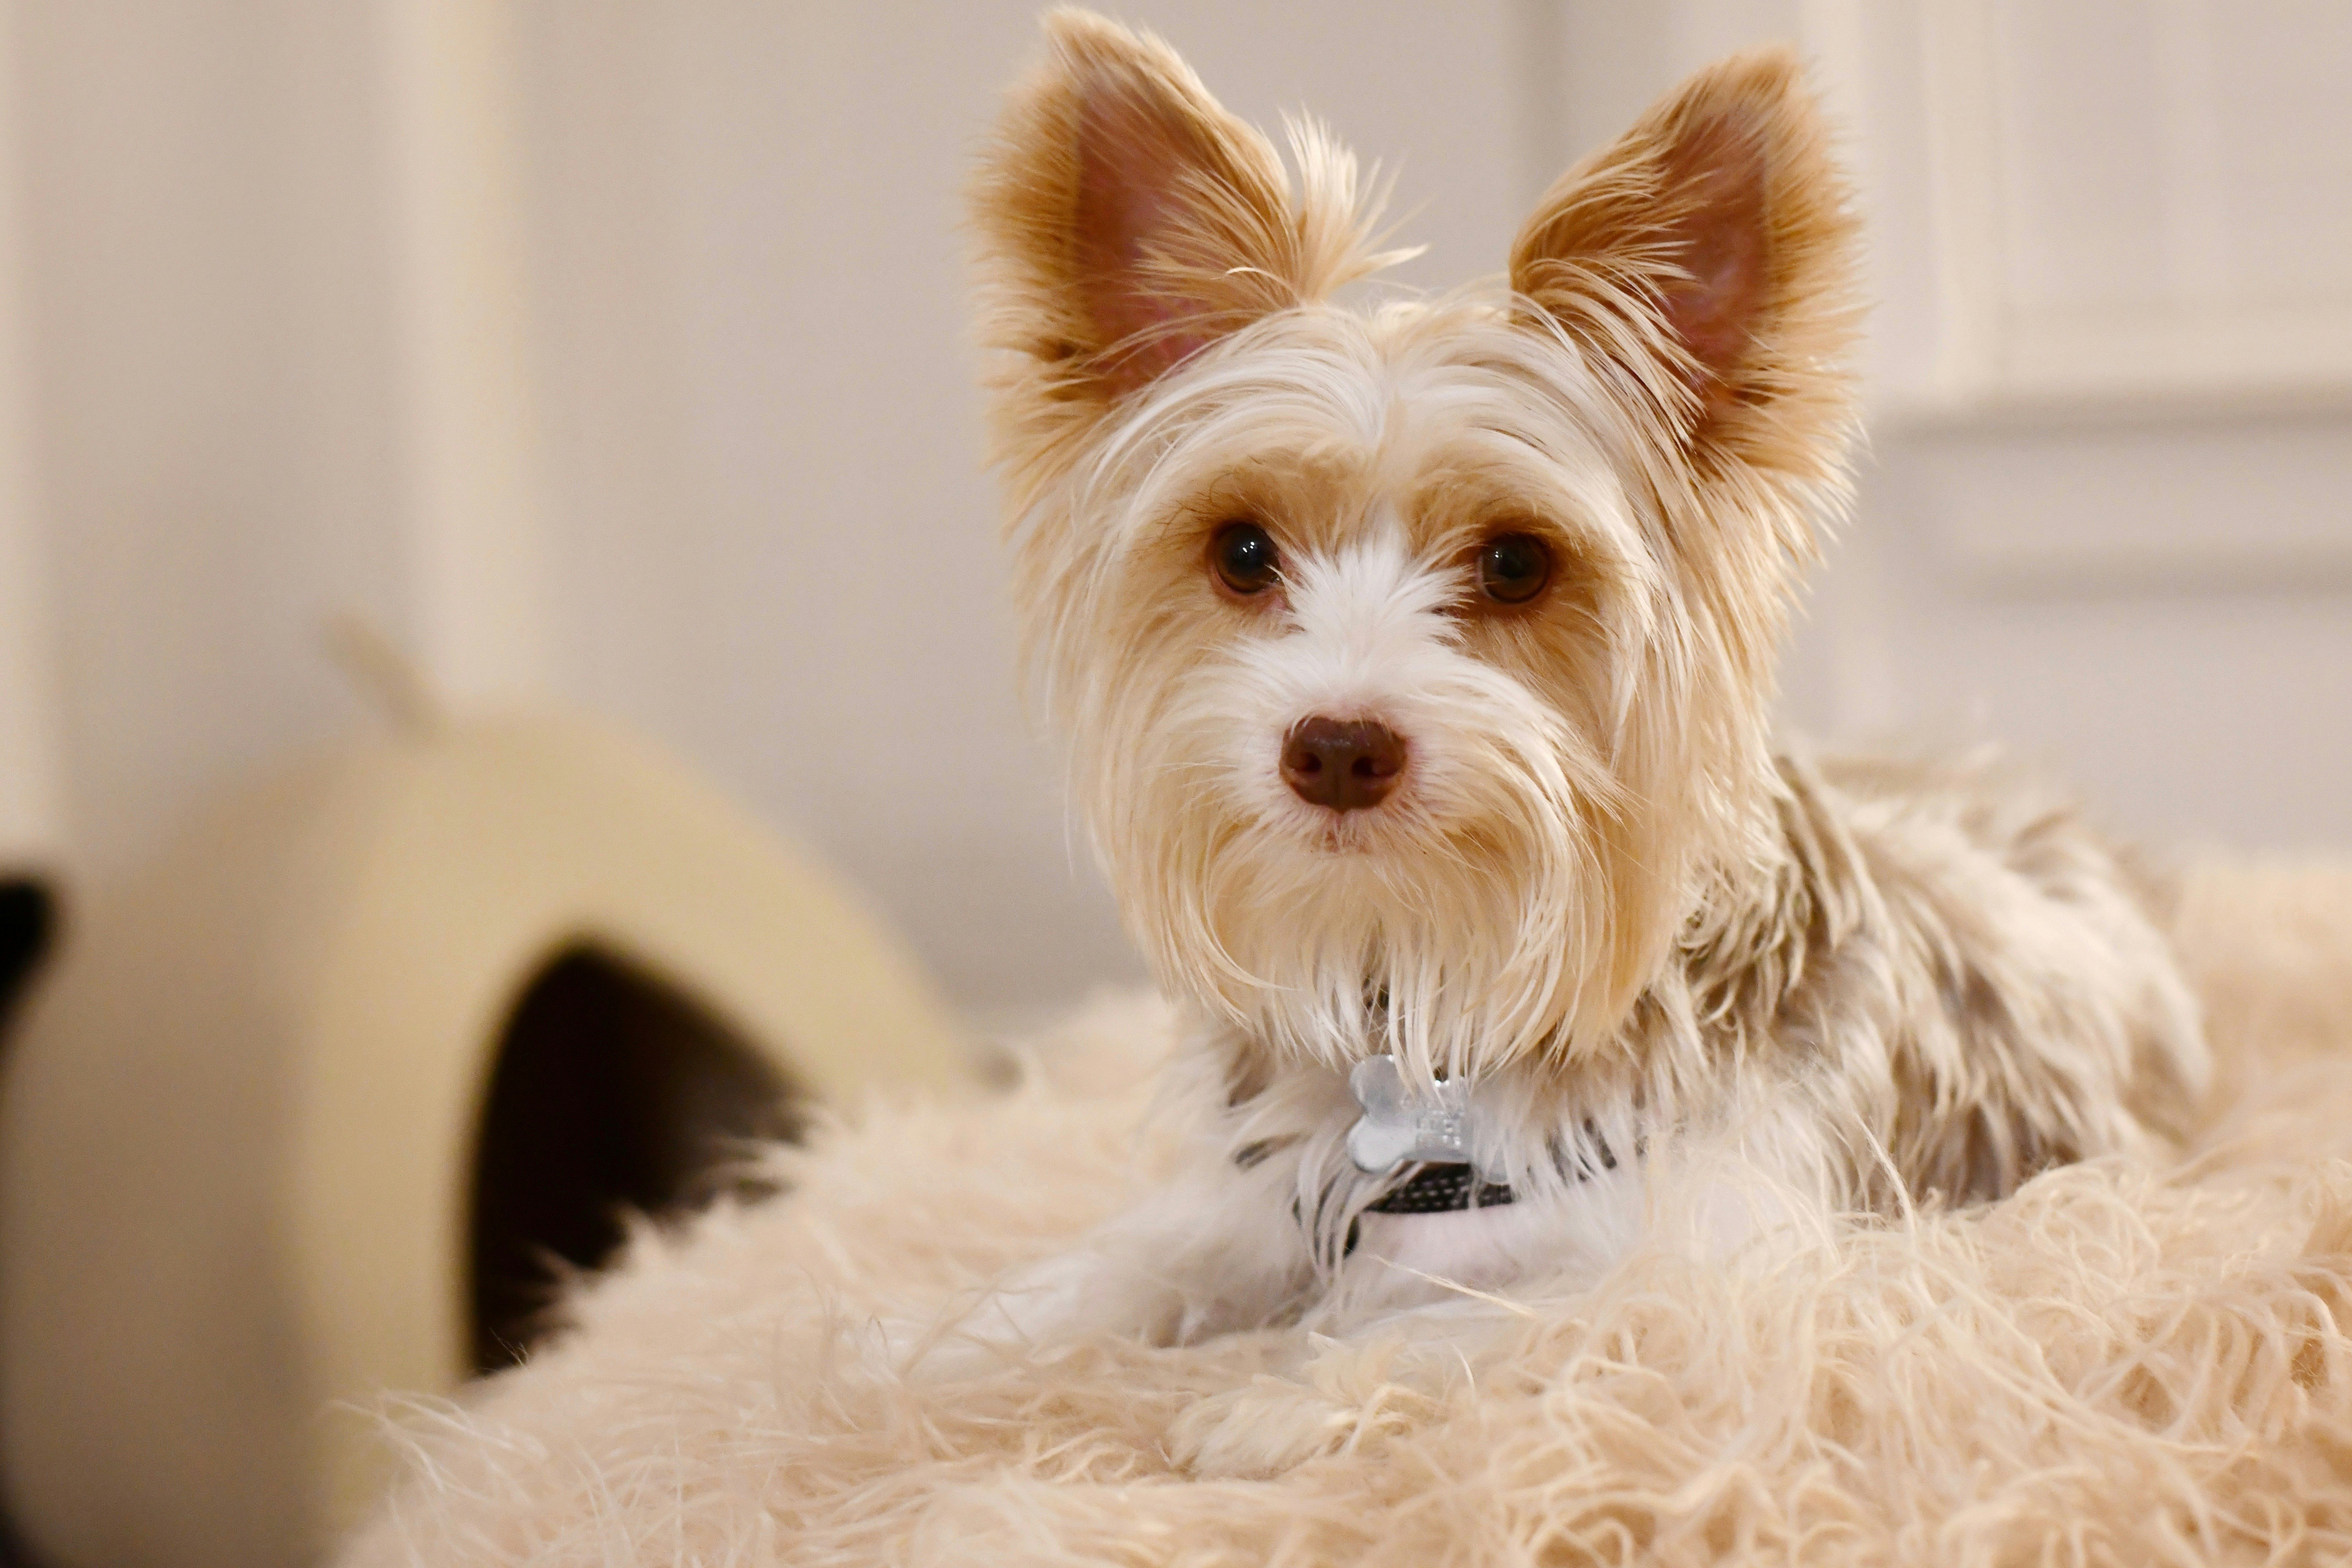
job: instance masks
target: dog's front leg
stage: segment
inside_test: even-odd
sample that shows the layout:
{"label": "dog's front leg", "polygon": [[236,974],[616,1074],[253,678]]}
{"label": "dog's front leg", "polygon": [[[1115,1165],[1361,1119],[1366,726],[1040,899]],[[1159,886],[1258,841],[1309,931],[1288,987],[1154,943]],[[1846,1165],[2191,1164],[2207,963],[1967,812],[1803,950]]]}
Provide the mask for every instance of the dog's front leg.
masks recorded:
{"label": "dog's front leg", "polygon": [[[1308,1248],[1292,1206],[1295,1175],[1279,1159],[1245,1171],[1225,1159],[1207,1160],[1071,1250],[1015,1270],[961,1316],[921,1331],[915,1342],[893,1344],[910,1373],[953,1375],[1086,1338],[1126,1338],[1162,1345],[1184,1343],[1295,1316],[1314,1280]],[[907,1331],[894,1325],[894,1342]]]}

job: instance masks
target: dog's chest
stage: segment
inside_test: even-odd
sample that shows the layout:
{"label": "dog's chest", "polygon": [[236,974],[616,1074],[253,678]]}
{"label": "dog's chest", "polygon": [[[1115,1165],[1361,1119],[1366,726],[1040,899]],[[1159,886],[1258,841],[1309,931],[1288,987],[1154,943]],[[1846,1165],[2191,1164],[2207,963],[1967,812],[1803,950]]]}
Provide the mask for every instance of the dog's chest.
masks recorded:
{"label": "dog's chest", "polygon": [[1387,1057],[1359,1062],[1352,1082],[1329,1069],[1302,1068],[1279,1076],[1248,1104],[1230,1111],[1229,1168],[1261,1193],[1256,1202],[1280,1205],[1325,1278],[1354,1298],[1404,1299],[1448,1285],[1484,1290],[1565,1268],[1598,1269],[1622,1255],[1638,1235],[1642,1199],[1641,1142],[1620,1115],[1591,1115],[1556,1099],[1540,1101],[1507,1081],[1446,1093],[1400,1091]]}
{"label": "dog's chest", "polygon": [[1643,1205],[1638,1167],[1596,1173],[1570,1188],[1529,1194],[1507,1204],[1426,1213],[1361,1212],[1354,1220],[1354,1243],[1342,1269],[1356,1279],[1400,1288],[1442,1283],[1485,1290],[1502,1288],[1522,1279],[1570,1269],[1599,1269],[1623,1254],[1637,1238]]}

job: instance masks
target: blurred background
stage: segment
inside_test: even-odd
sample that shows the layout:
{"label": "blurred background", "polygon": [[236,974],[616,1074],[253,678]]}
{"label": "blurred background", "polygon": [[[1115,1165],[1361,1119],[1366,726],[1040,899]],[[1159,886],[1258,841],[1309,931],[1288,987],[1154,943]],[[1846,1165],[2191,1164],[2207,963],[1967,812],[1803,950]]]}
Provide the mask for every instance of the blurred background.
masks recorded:
{"label": "blurred background", "polygon": [[[1034,47],[1027,0],[829,4],[641,0],[12,0],[0,9],[0,841],[69,883],[137,860],[193,803],[247,768],[368,721],[320,645],[325,617],[355,609],[388,629],[461,704],[556,698],[648,731],[814,846],[901,927],[958,1005],[985,1020],[1015,1019],[1135,967],[1019,701],[969,349],[957,189],[999,91]],[[1393,173],[1417,284],[1491,273],[1536,193],[1686,69],[1748,41],[1790,37],[1811,56],[1852,135],[1875,233],[1874,428],[1857,526],[1833,555],[1788,669],[1790,718],[1820,737],[1996,738],[2065,776],[2133,833],[2281,849],[2352,839],[2352,9],[2328,0],[1371,0],[1255,5],[1167,0],[1127,17],[1164,33],[1244,117],[1307,106]]]}
{"label": "blurred background", "polygon": [[[90,917],[0,1097],[0,1476],[60,1563],[300,1562],[368,1497],[371,1459],[313,1461],[321,1404],[441,1386],[523,1353],[540,1277],[517,1304],[481,1258],[601,1258],[616,1203],[659,1208],[694,1188],[686,1136],[765,1130],[742,1086],[822,1099],[949,1069],[973,1035],[1013,1029],[1137,967],[1020,701],[969,340],[958,191],[1001,90],[1034,52],[1030,0],[0,0],[0,981],[41,947],[49,898]],[[1995,741],[2075,785],[2114,826],[2155,843],[2295,854],[2352,844],[2352,16],[2341,0],[1161,0],[1121,14],[1166,36],[1245,118],[1310,109],[1393,175],[1412,284],[1439,289],[1494,271],[1538,193],[1687,70],[1753,41],[1794,40],[1845,128],[1872,233],[1871,437],[1856,520],[1821,575],[1785,671],[1789,724],[1830,742]],[[327,652],[326,626],[374,625],[456,713],[583,712],[604,728],[484,731],[352,752],[396,727]]]}

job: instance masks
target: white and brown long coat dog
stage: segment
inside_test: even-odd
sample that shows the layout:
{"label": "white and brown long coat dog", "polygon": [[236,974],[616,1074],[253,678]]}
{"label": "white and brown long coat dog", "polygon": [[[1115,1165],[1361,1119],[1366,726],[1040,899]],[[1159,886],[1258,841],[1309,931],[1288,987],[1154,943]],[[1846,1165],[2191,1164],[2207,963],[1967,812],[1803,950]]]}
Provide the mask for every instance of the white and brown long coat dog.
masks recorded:
{"label": "white and brown long coat dog", "polygon": [[1011,101],[976,189],[994,423],[1025,631],[1102,858],[1158,982],[1197,1019],[1171,1112],[1199,1119],[1197,1169],[1160,1204],[999,1297],[966,1327],[992,1340],[1099,1330],[1182,1339],[1339,1302],[1605,1262],[1657,1223],[1667,1171],[1707,1163],[1681,1215],[1717,1245],[1800,1212],[1999,1197],[2038,1168],[2131,1145],[2171,1127],[2206,1071],[2196,1011],[2134,875],[2063,809],[1979,773],[1791,761],[1768,737],[1775,650],[1820,530],[1842,506],[1853,408],[1855,220],[1795,62],[1779,51],[1738,57],[1696,77],[1546,195],[1512,247],[1507,290],[1357,307],[1339,292],[1379,266],[1349,156],[1309,125],[1292,128],[1290,169],[1158,42],[1067,11],[1048,21],[1048,59]]}

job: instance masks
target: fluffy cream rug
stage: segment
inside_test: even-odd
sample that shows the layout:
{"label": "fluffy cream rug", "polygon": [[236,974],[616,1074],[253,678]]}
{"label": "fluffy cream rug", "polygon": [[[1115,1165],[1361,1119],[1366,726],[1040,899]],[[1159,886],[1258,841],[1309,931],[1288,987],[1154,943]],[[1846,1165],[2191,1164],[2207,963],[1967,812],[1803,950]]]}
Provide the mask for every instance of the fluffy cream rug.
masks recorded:
{"label": "fluffy cream rug", "polygon": [[2049,1172],[2010,1201],[1705,1267],[1664,1253],[1637,1257],[1596,1289],[1465,1302],[1339,1342],[1275,1331],[1170,1352],[1101,1342],[928,1386],[873,1370],[871,1321],[933,1315],[1010,1264],[1055,1250],[1134,1196],[1165,1156],[1144,1113],[1144,1081],[1167,1021],[1139,1002],[1096,1008],[1039,1052],[1049,1069],[1009,1100],[875,1110],[807,1151],[779,1155],[793,1195],[638,1242],[625,1267],[576,1299],[572,1334],[461,1408],[405,1414],[406,1479],[345,1554],[350,1564],[1028,1563],[2338,1563],[2352,1552],[2352,873],[2235,871],[2198,878],[2180,921],[2207,1002],[2225,1083],[2187,1162],[2168,1171],[2103,1163]]}

